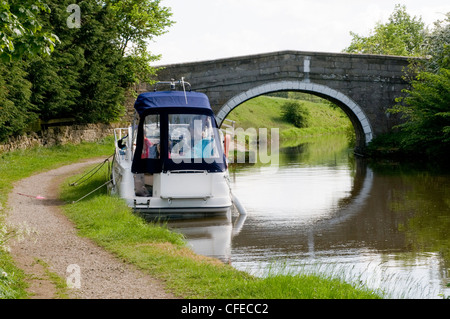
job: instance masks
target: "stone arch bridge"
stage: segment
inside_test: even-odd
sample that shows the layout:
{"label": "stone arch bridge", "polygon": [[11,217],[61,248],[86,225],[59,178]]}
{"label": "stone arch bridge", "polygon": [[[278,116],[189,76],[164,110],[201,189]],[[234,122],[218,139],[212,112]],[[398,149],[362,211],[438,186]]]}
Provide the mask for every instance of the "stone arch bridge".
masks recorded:
{"label": "stone arch bridge", "polygon": [[[166,65],[158,73],[158,80],[165,81],[172,79],[178,80],[184,77],[191,85],[193,90],[206,93],[209,97],[219,125],[221,125],[228,113],[245,101],[263,94],[281,91],[299,91],[313,94],[331,101],[343,109],[350,119],[355,129],[357,143],[356,149],[362,149],[377,135],[390,131],[399,121],[385,111],[395,104],[395,98],[401,95],[403,89],[409,84],[403,80],[404,71],[409,62],[408,58],[389,56],[289,51],[277,52],[197,62]],[[145,91],[153,88],[140,86],[140,90]]]}

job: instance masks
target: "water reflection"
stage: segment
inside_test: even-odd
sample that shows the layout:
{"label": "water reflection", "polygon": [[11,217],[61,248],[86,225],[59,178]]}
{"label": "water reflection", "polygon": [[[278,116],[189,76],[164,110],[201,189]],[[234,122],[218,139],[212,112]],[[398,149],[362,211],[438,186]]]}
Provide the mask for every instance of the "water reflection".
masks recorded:
{"label": "water reflection", "polygon": [[210,218],[187,220],[180,220],[168,222],[170,227],[185,235],[189,244],[196,253],[203,255],[217,258],[225,262],[230,263],[231,261],[231,252],[232,240],[234,236],[238,235],[242,228],[246,219],[246,215],[240,215],[233,209],[232,209],[224,216],[217,216]]}
{"label": "water reflection", "polygon": [[370,167],[363,161],[353,158],[343,138],[335,136],[284,150],[281,154],[280,166],[276,168],[255,165],[234,167],[230,174],[233,191],[240,199],[247,211],[246,219],[238,219],[239,215],[232,212],[226,217],[205,220],[181,221],[168,224],[186,235],[188,242],[197,253],[217,257],[239,269],[245,270],[257,275],[265,275],[267,269],[294,272],[317,271],[340,276],[350,280],[360,280],[375,288],[385,289],[392,298],[441,298],[449,295],[450,248],[450,179],[449,175],[432,174],[428,172],[404,171],[402,167],[380,168]]}

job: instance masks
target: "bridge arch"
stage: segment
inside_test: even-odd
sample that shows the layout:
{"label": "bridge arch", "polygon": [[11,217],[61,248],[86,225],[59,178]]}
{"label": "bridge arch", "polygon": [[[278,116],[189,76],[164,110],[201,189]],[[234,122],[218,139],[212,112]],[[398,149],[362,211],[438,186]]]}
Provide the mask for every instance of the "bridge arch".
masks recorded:
{"label": "bridge arch", "polygon": [[219,110],[216,117],[218,125],[220,126],[228,114],[235,108],[244,102],[248,100],[264,94],[282,91],[298,91],[316,95],[331,101],[340,107],[347,115],[354,126],[356,137],[356,149],[363,148],[371,141],[374,135],[371,123],[360,106],[354,101],[346,95],[327,86],[305,81],[276,81],[260,85],[238,94],[227,101]]}

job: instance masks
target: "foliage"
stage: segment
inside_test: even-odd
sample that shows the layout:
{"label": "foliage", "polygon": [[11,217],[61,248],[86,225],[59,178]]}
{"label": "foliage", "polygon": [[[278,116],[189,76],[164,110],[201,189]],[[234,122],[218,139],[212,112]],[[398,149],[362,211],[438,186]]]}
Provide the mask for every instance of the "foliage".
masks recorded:
{"label": "foliage", "polygon": [[[5,141],[9,136],[23,133],[36,118],[45,121],[52,119],[70,118],[79,123],[87,123],[110,122],[118,120],[125,112],[124,103],[127,92],[132,92],[133,85],[143,81],[151,83],[156,71],[149,63],[160,58],[148,52],[148,40],[165,32],[165,28],[171,25],[169,9],[160,5],[160,0],[111,0],[102,2],[86,0],[28,0],[20,2],[13,1],[1,1],[1,8],[6,11],[0,14],[2,47],[2,52],[11,56],[11,64],[0,66],[0,107],[3,112],[0,116],[0,141]],[[70,14],[67,9],[74,5],[78,6],[81,17],[81,24],[68,25]],[[50,55],[53,48],[39,39],[45,37],[49,39],[49,35],[54,35],[60,40]],[[19,83],[23,93],[19,102],[12,83]],[[13,30],[23,30],[20,36],[13,37]],[[12,14],[25,11],[27,16]],[[11,49],[14,43],[14,52],[5,51],[7,47]],[[16,25],[11,21],[12,17],[17,20]],[[27,29],[32,24],[36,29]]]}
{"label": "foliage", "polygon": [[168,8],[160,6],[160,0],[110,0],[106,2],[110,6],[113,17],[114,15],[119,37],[119,48],[123,56],[130,47],[130,43],[135,48],[131,50],[132,55],[136,56],[136,52],[145,54],[147,51],[148,41],[153,39],[153,37],[161,35],[165,33],[165,29],[174,23],[169,20],[171,14]]}
{"label": "foliage", "polygon": [[[83,83],[79,76],[81,71],[86,65],[86,60],[84,54],[84,49],[77,37],[81,37],[81,32],[75,28],[72,29],[67,27],[66,22],[67,15],[66,8],[68,1],[46,1],[51,9],[51,14],[47,14],[43,19],[46,27],[51,29],[58,34],[61,42],[51,56],[45,56],[33,59],[30,64],[28,78],[33,85],[33,93],[30,101],[35,105],[40,119],[45,121],[54,118],[62,118],[71,117],[73,110],[75,110],[81,94],[80,89]],[[88,12],[84,12],[83,18],[88,18]],[[82,39],[87,42],[89,37]]]}
{"label": "foliage", "polygon": [[438,72],[440,68],[445,68],[450,69],[450,12],[446,14],[446,19],[442,21],[441,20],[434,22],[434,29],[426,36],[424,46],[424,50],[429,58],[425,63],[425,69],[430,72],[434,73]]}
{"label": "foliage", "polygon": [[22,59],[40,56],[49,55],[53,50],[58,40],[57,36],[43,28],[40,18],[43,13],[50,11],[49,7],[41,0],[9,0],[0,2],[0,62],[0,116],[0,141],[6,140],[10,136],[19,134],[27,128],[30,122],[36,120],[35,107],[31,104],[32,85],[27,79],[28,74],[27,69],[28,64]]}
{"label": "foliage", "polygon": [[4,251],[5,250],[0,249],[0,299],[22,299],[27,297],[27,293],[26,291],[27,285],[25,281],[25,273],[20,269],[14,266],[11,256]]}
{"label": "foliage", "polygon": [[84,61],[84,66],[75,64],[74,69],[78,69],[77,78],[74,83],[79,83],[78,91],[80,95],[76,100],[75,108],[69,114],[80,122],[110,122],[118,119],[124,113],[124,95],[126,88],[133,83],[124,83],[121,78],[123,72],[122,68],[123,58],[115,42],[117,38],[117,33],[115,29],[115,22],[110,11],[107,7],[101,7],[93,1],[81,1],[79,4],[81,9],[83,22],[79,29],[71,29],[67,35],[67,44],[72,51],[82,50],[82,57]]}
{"label": "foliage", "polygon": [[50,10],[44,0],[4,0],[0,2],[0,61],[9,62],[13,60],[20,59],[24,56],[48,55],[53,51],[54,47],[58,40],[57,36],[42,27],[39,17],[43,12],[49,12]]}
{"label": "foliage", "polygon": [[412,83],[412,88],[409,90],[405,90],[406,96],[396,99],[399,103],[389,110],[393,113],[401,113],[406,121],[402,124],[399,127],[406,133],[401,140],[402,148],[424,154],[431,155],[436,152],[440,155],[444,155],[450,151],[450,69],[441,68],[438,73],[421,72],[417,78]]}
{"label": "foliage", "polygon": [[378,136],[369,144],[367,151],[368,155],[372,156],[393,157],[403,157],[432,160],[441,164],[448,165],[447,157],[450,150],[450,69],[446,68],[441,68],[439,72],[435,73],[424,71],[420,72],[416,79],[412,81],[410,89],[404,91],[405,95],[401,97],[397,98],[397,104],[388,110],[392,114],[400,114],[403,120],[402,124],[398,125],[393,132]]}
{"label": "foliage", "polygon": [[25,63],[14,61],[0,64],[0,141],[5,139],[11,135],[17,134],[24,130],[29,125],[27,124],[36,118],[33,105],[30,103],[31,89],[31,83],[26,80],[27,73],[24,70]]}
{"label": "foliage", "polygon": [[309,126],[309,118],[310,114],[308,109],[304,107],[303,103],[296,101],[288,101],[283,104],[281,109],[283,119],[292,124],[298,128],[305,128]]}
{"label": "foliage", "polygon": [[420,18],[412,17],[406,12],[406,7],[401,5],[396,5],[394,11],[389,18],[387,23],[383,24],[379,21],[369,36],[365,37],[352,32],[350,33],[353,38],[349,47],[344,50],[345,52],[352,53],[377,54],[408,56],[423,56],[422,44],[424,40],[425,34],[424,24]]}
{"label": "foliage", "polygon": [[[65,8],[70,4],[71,0],[64,1],[48,1],[53,13],[48,17],[46,22],[60,36],[61,44],[51,57],[44,57],[32,63],[32,81],[35,87],[33,101],[39,107],[41,119],[72,117],[79,122],[111,122],[121,117],[124,112],[124,102],[126,90],[133,84],[142,80],[149,81],[154,72],[148,62],[157,59],[144,49],[145,37],[151,37],[151,31],[159,34],[166,25],[165,20],[157,22],[159,18],[167,19],[165,15],[139,15],[141,10],[137,11],[136,3],[128,1],[110,1],[104,7],[92,1],[80,1],[78,4],[82,13],[82,22],[80,28],[68,28],[65,22],[67,15]],[[124,56],[125,50],[130,40],[141,44],[136,48],[132,49],[130,55]],[[156,13],[158,6],[157,1],[151,7]],[[130,29],[125,28],[125,24],[131,24]],[[166,13],[166,8],[159,8]]]}
{"label": "foliage", "polygon": [[424,158],[442,159],[450,150],[450,13],[446,14],[446,20],[435,22],[433,30],[425,30],[420,18],[412,18],[407,14],[404,6],[397,5],[387,24],[377,24],[374,33],[366,38],[355,35],[352,44],[345,51],[355,53],[368,53],[391,54],[414,56],[427,56],[427,59],[413,60],[405,75],[405,79],[411,83],[410,88],[403,91],[404,95],[396,99],[397,104],[387,111],[392,114],[399,114],[403,121],[393,132],[379,136],[372,140],[368,148],[367,153],[372,156],[382,154],[386,156],[401,156],[414,155]]}

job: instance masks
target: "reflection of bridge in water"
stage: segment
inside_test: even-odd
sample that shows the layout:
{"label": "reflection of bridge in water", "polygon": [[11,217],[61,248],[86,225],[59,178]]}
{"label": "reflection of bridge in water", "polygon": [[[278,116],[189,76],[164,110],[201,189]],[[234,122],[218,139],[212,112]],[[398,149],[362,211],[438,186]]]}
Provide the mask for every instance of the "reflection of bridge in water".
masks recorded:
{"label": "reflection of bridge in water", "polygon": [[303,246],[307,247],[309,254],[314,254],[315,248],[315,235],[319,235],[326,230],[335,228],[338,224],[344,224],[360,213],[365,206],[373,185],[373,173],[361,162],[357,160],[357,167],[350,195],[340,200],[338,209],[330,208],[329,215],[313,222],[287,228],[271,222],[265,223],[259,223],[257,229],[253,229],[252,234],[259,234],[256,238],[244,230],[246,218],[253,217],[230,212],[227,216],[211,218],[169,222],[169,226],[184,234],[195,252],[202,255],[216,257],[224,261],[232,260],[232,247],[239,247],[243,246],[256,247],[260,246],[263,241],[267,247],[284,250],[297,249],[300,242],[306,242]]}
{"label": "reflection of bridge in water", "polygon": [[357,214],[360,213],[366,204],[373,185],[373,171],[364,165],[359,161],[357,161],[357,171],[355,178],[351,196],[342,200],[342,204],[339,210],[336,211],[330,218],[326,218],[313,224],[308,231],[308,247],[310,256],[314,256],[315,247],[314,244],[314,235],[328,229],[334,228],[339,224],[343,224],[347,222]]}

